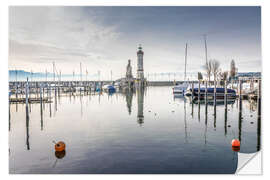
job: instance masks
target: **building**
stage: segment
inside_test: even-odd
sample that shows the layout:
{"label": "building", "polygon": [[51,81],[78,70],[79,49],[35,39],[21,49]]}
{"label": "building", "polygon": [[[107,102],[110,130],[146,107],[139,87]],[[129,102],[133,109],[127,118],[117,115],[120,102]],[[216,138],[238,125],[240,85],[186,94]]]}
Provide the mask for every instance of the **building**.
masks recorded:
{"label": "building", "polygon": [[144,51],[143,53],[142,48],[140,44],[137,52],[137,80],[141,82],[145,81],[144,80],[144,74],[143,63],[143,59]]}
{"label": "building", "polygon": [[116,82],[119,82],[121,86],[121,87],[125,88],[127,87],[132,88],[134,85],[135,79],[132,74],[132,71],[131,60],[128,60],[128,63],[126,69],[126,76],[123,78],[119,78],[121,79],[116,80]]}
{"label": "building", "polygon": [[261,79],[261,72],[238,72],[235,77],[235,80],[243,79],[247,80],[254,79]]}

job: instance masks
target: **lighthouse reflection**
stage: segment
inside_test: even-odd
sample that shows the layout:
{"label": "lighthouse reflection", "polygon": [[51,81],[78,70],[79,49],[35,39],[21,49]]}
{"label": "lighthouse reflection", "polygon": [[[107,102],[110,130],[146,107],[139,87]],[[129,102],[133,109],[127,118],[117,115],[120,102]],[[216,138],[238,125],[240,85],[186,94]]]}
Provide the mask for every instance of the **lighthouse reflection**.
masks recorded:
{"label": "lighthouse reflection", "polygon": [[137,120],[138,124],[142,125],[144,122],[144,91],[145,91],[144,87],[139,86],[139,87],[136,88],[137,98],[137,103],[138,107],[137,110],[138,108],[137,115]]}
{"label": "lighthouse reflection", "polygon": [[126,101],[127,109],[130,116],[132,111],[132,106],[133,94],[133,92],[134,94],[133,89],[128,89],[125,91]]}

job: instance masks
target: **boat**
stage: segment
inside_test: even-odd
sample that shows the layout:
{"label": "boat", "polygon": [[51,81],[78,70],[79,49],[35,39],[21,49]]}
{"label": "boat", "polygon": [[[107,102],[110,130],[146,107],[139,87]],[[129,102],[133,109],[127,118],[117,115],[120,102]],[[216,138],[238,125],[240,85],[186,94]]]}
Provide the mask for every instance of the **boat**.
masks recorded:
{"label": "boat", "polygon": [[114,88],[117,90],[119,90],[121,86],[120,82],[115,82],[114,84]]}
{"label": "boat", "polygon": [[[204,88],[194,88],[193,91],[193,96],[196,100],[197,99],[200,97],[200,99],[205,99],[205,92],[206,88],[202,87]],[[224,99],[225,95],[225,88],[216,88],[216,99]],[[214,99],[215,94],[214,91],[215,88],[211,87],[209,88],[207,88],[207,99]],[[228,89],[227,87],[227,98],[230,99],[235,99],[236,97],[236,91],[233,89]],[[191,96],[192,94],[192,89],[191,91]],[[199,92],[200,90],[200,94]]]}
{"label": "boat", "polygon": [[104,85],[102,88],[105,92],[112,93],[116,92],[116,90],[114,86],[112,85]]}
{"label": "boat", "polygon": [[[184,95],[187,96],[192,96],[192,86],[190,83],[188,87],[186,90]],[[199,83],[194,83],[193,86],[193,88],[199,88]],[[200,88],[204,88],[206,87],[202,84],[200,84]]]}
{"label": "boat", "polygon": [[189,86],[190,85],[186,82],[183,83],[178,85],[177,85],[173,87],[173,93],[176,94],[183,94],[183,96],[185,92]]}
{"label": "boat", "polygon": [[184,94],[187,89],[189,85],[190,84],[186,82],[186,72],[187,56],[187,44],[186,42],[185,53],[185,65],[184,78],[184,82],[181,84],[179,84],[173,87],[173,94],[179,94],[177,93],[182,94],[184,95]]}

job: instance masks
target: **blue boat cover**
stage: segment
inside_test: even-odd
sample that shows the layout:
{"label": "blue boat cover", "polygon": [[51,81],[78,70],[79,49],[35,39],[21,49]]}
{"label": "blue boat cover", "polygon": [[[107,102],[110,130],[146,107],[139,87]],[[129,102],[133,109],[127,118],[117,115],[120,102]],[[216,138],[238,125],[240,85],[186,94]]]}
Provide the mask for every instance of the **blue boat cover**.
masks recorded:
{"label": "blue boat cover", "polygon": [[[216,88],[216,93],[225,93],[225,88]],[[227,93],[237,94],[236,93],[236,91],[232,89],[228,89],[227,87]],[[214,88],[207,88],[207,92],[210,93],[214,93]],[[200,88],[200,91],[202,93],[206,92],[205,91],[205,88]],[[198,92],[198,90],[199,88],[194,88],[194,92]]]}

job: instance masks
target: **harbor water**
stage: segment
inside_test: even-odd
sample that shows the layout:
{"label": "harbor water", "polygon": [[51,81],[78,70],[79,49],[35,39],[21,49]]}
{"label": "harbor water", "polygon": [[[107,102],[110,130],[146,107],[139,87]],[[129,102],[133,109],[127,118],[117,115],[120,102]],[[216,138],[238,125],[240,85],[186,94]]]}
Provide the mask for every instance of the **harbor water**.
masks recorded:
{"label": "harbor water", "polygon": [[[87,94],[83,93],[75,95],[68,93],[54,96],[51,103],[41,103],[29,104],[29,113],[27,117],[25,104],[10,104],[9,133],[9,170],[11,174],[74,174],[127,174],[149,174],[156,173],[160,174],[217,173],[235,173],[237,166],[237,152],[233,151],[231,145],[232,139],[236,138],[241,141],[240,153],[254,153],[260,149],[260,123],[257,119],[257,105],[255,101],[242,100],[242,106],[240,106],[238,100],[228,102],[227,110],[222,102],[217,104],[216,109],[211,103],[205,106],[204,102],[193,104],[188,97],[173,96],[172,87],[167,87],[149,87],[132,91],[118,92],[112,94],[104,93]],[[64,141],[66,145],[66,151],[59,153],[55,152],[53,141]],[[242,112],[239,108],[242,107]]]}

